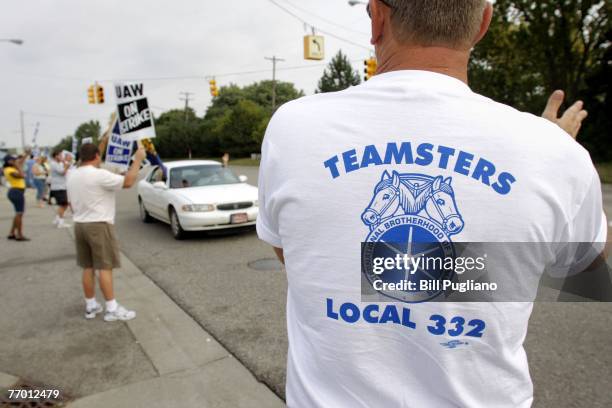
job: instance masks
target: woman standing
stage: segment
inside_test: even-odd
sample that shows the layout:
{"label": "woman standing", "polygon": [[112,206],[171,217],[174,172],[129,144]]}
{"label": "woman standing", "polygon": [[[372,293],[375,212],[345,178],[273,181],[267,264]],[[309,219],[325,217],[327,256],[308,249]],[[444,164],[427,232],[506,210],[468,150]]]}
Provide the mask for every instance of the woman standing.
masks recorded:
{"label": "woman standing", "polygon": [[45,189],[45,185],[48,175],[44,164],[45,156],[39,156],[34,164],[32,169],[34,186],[35,186],[37,193],[36,199],[37,199],[39,209],[44,207]]}
{"label": "woman standing", "polygon": [[26,186],[25,174],[23,168],[25,157],[23,156],[17,159],[13,156],[7,155],[4,160],[3,174],[10,187],[7,195],[15,209],[15,216],[8,237],[9,240],[24,241],[29,241],[29,239],[23,236],[22,228],[23,226],[23,216],[25,209],[25,199],[24,195]]}

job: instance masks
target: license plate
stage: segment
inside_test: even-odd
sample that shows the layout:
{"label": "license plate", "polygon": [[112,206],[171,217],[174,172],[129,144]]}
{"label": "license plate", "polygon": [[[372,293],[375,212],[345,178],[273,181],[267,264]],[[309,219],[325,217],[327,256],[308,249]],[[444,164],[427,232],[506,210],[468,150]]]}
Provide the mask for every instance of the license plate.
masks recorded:
{"label": "license plate", "polygon": [[248,222],[248,215],[245,213],[237,213],[239,214],[235,214],[231,215],[230,219],[230,223],[233,224],[239,224]]}

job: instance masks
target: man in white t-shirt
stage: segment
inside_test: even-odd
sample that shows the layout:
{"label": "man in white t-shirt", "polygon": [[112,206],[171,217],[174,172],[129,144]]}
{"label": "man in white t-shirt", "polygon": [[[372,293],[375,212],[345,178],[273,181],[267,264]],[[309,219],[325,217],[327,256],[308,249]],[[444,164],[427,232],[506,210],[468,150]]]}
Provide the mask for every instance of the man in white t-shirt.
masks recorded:
{"label": "man in white t-shirt", "polygon": [[71,226],[64,222],[64,216],[69,204],[66,188],[66,175],[72,163],[71,157],[64,157],[64,153],[60,150],[55,150],[52,154],[52,159],[50,163],[50,168],[51,172],[50,177],[50,199],[54,198],[58,208],[54,223],[58,228],[68,228]]}
{"label": "man in white t-shirt", "polygon": [[135,312],[127,309],[117,303],[114,296],[112,271],[120,266],[120,252],[114,229],[115,213],[115,193],[124,188],[129,188],[135,184],[141,164],[147,154],[141,146],[135,153],[132,165],[125,176],[120,176],[100,168],[101,160],[98,147],[93,144],[84,144],[80,150],[81,165],[68,173],[67,187],[74,214],[76,248],[77,252],[77,264],[84,269],[82,278],[86,304],[85,318],[92,319],[104,310],[95,297],[95,271],[98,270],[100,286],[106,301],[105,321],[130,320],[136,316]]}
{"label": "man in white t-shirt", "polygon": [[[545,114],[551,121],[520,112],[472,92],[466,83],[470,49],[486,34],[493,8],[484,0],[449,1],[445,0],[370,0],[368,7],[372,20],[372,39],[379,64],[379,74],[364,84],[341,92],[309,96],[283,105],[271,120],[263,143],[259,182],[259,217],[256,225],[259,237],[273,246],[286,267],[288,282],[287,319],[289,343],[286,394],[289,407],[530,407],[534,398],[524,345],[532,302],[437,302],[440,291],[402,292],[403,299],[388,297],[386,302],[365,302],[362,290],[363,243],[389,247],[390,252],[415,257],[414,244],[433,243],[452,253],[457,243],[572,242],[600,243],[606,240],[607,226],[602,209],[600,182],[587,151],[553,122],[563,94],[555,93]],[[558,251],[541,257],[521,253],[511,254],[505,275],[540,274],[543,269],[562,271],[571,263],[589,264],[595,256],[567,257],[561,244]],[[574,135],[586,114],[577,102],[559,123]]]}

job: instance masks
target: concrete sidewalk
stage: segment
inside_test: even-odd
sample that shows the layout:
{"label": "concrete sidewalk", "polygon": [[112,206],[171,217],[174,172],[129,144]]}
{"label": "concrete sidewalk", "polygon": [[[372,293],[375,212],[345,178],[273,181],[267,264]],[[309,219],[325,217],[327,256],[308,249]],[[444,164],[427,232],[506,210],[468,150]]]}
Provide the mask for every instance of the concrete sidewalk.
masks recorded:
{"label": "concrete sidewalk", "polygon": [[[258,382],[251,373],[180,308],[127,258],[122,254],[122,268],[115,273],[115,289],[118,301],[137,312],[137,317],[133,321],[105,323],[100,316],[90,322],[83,318],[84,303],[80,282],[80,271],[76,265],[72,229],[57,230],[52,224],[53,212],[49,209],[33,208],[33,193],[28,191],[26,200],[29,204],[25,218],[25,234],[33,240],[26,243],[8,241],[0,234],[0,390],[0,407],[7,397],[6,390],[18,384],[30,384],[47,389],[58,389],[69,402],[65,406],[77,408],[118,407],[283,407],[283,402],[264,385]],[[6,235],[13,213],[4,188],[0,188],[0,233]],[[181,272],[168,269],[168,274]]]}

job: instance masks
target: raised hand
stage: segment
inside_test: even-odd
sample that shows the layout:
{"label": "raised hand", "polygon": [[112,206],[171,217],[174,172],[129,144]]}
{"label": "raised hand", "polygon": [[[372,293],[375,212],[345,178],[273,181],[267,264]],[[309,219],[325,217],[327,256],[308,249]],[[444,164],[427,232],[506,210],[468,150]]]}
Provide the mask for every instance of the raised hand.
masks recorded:
{"label": "raised hand", "polygon": [[578,101],[565,111],[559,119],[559,110],[565,98],[565,94],[562,90],[557,90],[550,96],[546,107],[543,113],[542,117],[555,123],[575,139],[576,139],[583,122],[588,117],[588,112],[583,109],[584,105],[583,101]]}

